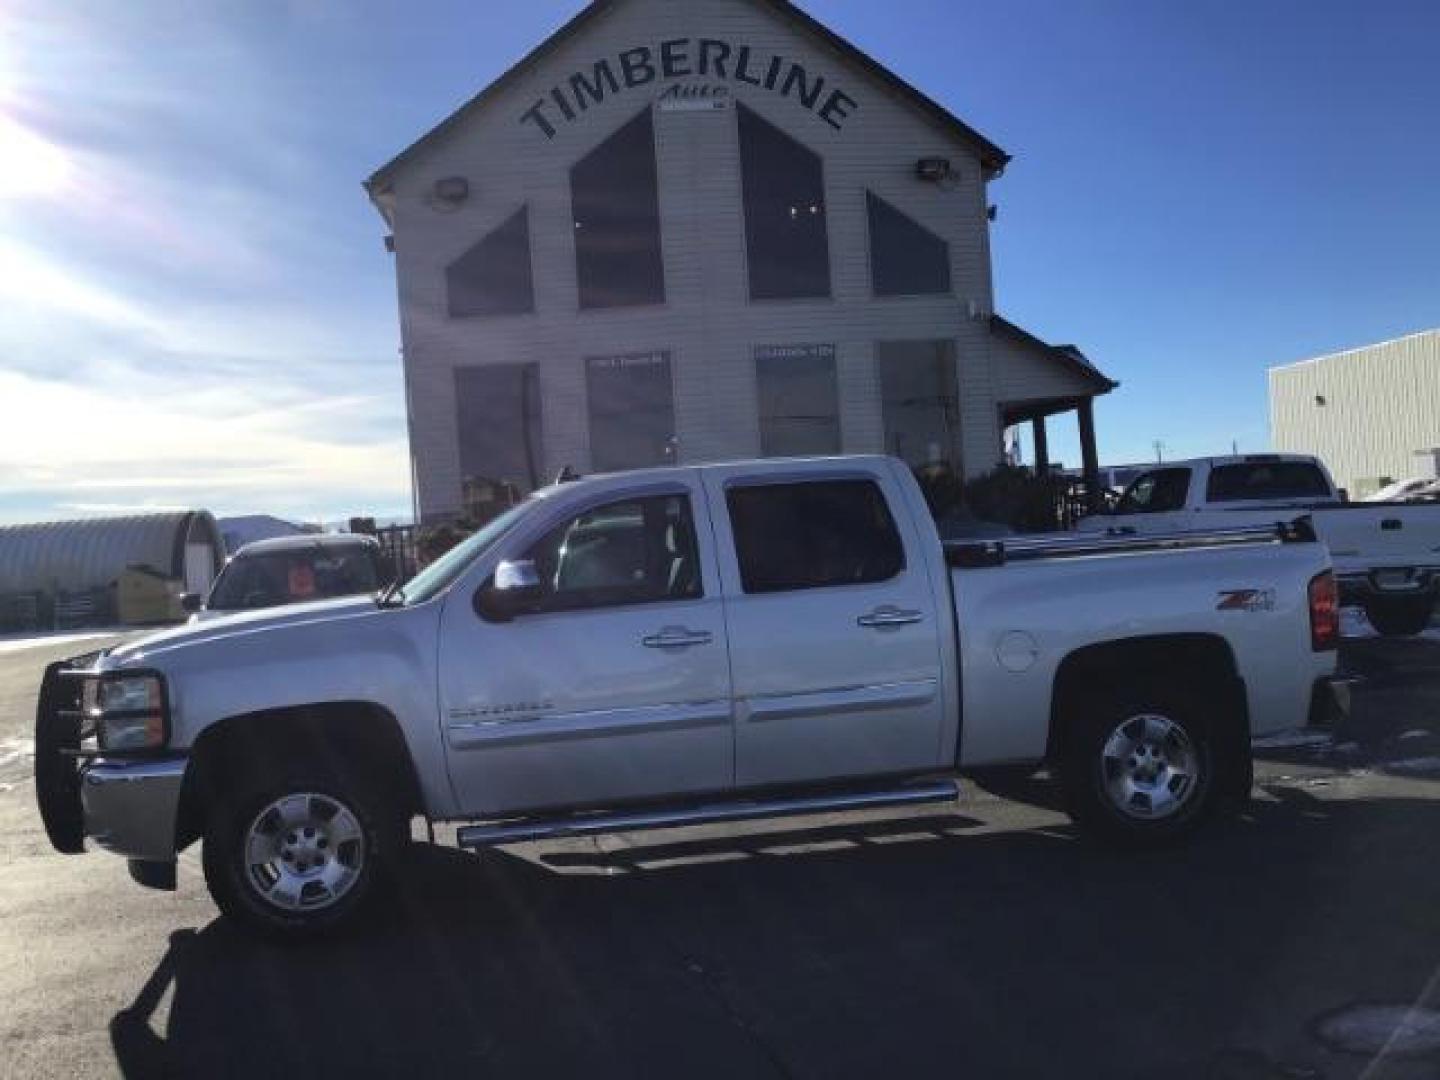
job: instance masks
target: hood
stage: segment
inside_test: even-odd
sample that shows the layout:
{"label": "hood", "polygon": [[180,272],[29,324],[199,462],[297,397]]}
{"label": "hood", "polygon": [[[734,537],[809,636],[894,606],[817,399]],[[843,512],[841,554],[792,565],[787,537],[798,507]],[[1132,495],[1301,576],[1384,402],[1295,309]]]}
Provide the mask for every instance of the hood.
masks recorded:
{"label": "hood", "polygon": [[132,639],[118,646],[106,654],[103,666],[118,665],[137,661],[156,652],[286,626],[330,621],[377,610],[375,598],[369,595],[359,595],[262,609],[248,612],[213,616]]}

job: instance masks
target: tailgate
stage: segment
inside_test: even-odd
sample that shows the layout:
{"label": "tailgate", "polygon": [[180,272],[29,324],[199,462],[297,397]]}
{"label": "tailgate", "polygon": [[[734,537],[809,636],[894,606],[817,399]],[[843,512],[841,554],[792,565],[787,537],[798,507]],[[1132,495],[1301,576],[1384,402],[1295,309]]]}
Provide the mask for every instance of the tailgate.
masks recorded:
{"label": "tailgate", "polygon": [[1440,504],[1381,504],[1357,504],[1312,512],[1316,531],[1329,547],[1338,572],[1352,574],[1387,569],[1440,568]]}

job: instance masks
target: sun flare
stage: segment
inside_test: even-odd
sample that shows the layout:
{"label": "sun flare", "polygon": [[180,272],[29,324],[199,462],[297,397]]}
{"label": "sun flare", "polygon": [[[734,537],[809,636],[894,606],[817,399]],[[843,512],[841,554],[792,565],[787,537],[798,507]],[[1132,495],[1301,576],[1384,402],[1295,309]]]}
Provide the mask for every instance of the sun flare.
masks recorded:
{"label": "sun flare", "polygon": [[71,177],[71,162],[64,150],[35,133],[10,117],[0,114],[0,199],[56,195],[64,189]]}

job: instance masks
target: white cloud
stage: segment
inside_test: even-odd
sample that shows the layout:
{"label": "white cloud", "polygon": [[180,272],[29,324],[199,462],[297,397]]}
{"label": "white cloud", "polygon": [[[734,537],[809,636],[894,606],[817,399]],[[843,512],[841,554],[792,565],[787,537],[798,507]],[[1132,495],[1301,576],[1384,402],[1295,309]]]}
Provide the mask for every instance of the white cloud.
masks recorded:
{"label": "white cloud", "polygon": [[[94,513],[111,506],[191,506],[226,513],[260,509],[309,517],[402,512],[408,502],[407,455],[403,437],[391,437],[357,446],[338,441],[323,423],[288,424],[283,413],[250,399],[242,388],[231,388],[223,399],[206,386],[192,392],[180,385],[164,395],[152,394],[144,384],[129,390],[117,385],[77,386],[0,371],[0,400],[13,410],[0,430],[0,462],[4,463],[7,497],[48,492],[55,510]],[[17,517],[0,503],[0,515]],[[116,492],[135,496],[116,501]]]}
{"label": "white cloud", "polygon": [[[409,504],[408,459],[389,267],[366,277],[353,266],[356,244],[373,241],[354,180],[340,184],[275,74],[257,37],[236,30],[237,13],[174,1],[76,7],[37,0],[0,0],[0,175],[0,232],[0,521],[185,505],[223,513],[261,511],[315,520],[355,514],[404,515]],[[331,208],[356,203],[356,232]],[[312,21],[318,14],[301,2],[294,15]]]}

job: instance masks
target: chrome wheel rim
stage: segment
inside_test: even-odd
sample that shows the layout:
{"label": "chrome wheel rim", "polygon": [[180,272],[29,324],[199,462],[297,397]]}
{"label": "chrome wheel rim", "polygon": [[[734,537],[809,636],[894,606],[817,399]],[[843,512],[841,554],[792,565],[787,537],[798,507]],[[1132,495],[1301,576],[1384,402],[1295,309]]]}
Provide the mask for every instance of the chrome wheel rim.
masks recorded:
{"label": "chrome wheel rim", "polygon": [[287,912],[323,910],[340,901],[354,886],[361,874],[367,854],[364,833],[356,814],[337,799],[320,793],[296,793],[276,799],[259,812],[247,831],[244,853],[246,880],[264,902]]}
{"label": "chrome wheel rim", "polygon": [[1112,731],[1104,745],[1101,766],[1104,791],[1112,806],[1127,817],[1151,821],[1174,817],[1195,797],[1200,777],[1200,758],[1191,739],[1181,726],[1165,716],[1157,714],[1139,714],[1121,721]]}

